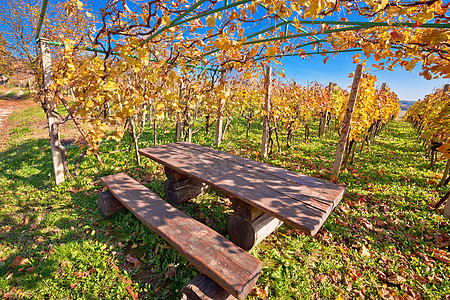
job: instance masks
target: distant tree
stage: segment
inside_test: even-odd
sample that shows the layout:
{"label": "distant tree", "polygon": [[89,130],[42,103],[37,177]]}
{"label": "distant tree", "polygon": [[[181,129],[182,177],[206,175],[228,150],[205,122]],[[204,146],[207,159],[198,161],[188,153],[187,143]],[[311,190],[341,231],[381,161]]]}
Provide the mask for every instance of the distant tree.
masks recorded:
{"label": "distant tree", "polygon": [[11,68],[12,63],[12,59],[11,52],[7,50],[7,42],[5,38],[0,34],[0,75],[6,76],[10,76],[12,72],[12,66]]}

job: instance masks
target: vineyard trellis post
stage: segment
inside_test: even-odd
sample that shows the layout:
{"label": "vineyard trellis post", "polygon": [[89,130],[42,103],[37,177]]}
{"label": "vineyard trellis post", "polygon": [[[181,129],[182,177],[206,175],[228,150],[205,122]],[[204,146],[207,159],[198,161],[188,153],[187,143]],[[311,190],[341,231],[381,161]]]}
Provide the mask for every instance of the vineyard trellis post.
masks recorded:
{"label": "vineyard trellis post", "polygon": [[43,71],[44,91],[44,109],[46,112],[48,123],[50,141],[54,173],[56,186],[57,185],[65,181],[62,153],[60,151],[57,146],[59,139],[59,133],[55,130],[55,126],[57,126],[57,120],[56,105],[50,97],[49,90],[48,90],[51,84],[52,73],[51,54],[50,43],[49,45],[48,40],[41,38],[39,43],[40,43],[42,62]]}
{"label": "vineyard trellis post", "polygon": [[350,132],[352,115],[355,104],[358,94],[358,92],[361,80],[362,70],[362,65],[358,64],[355,72],[352,86],[344,118],[342,122],[343,126],[337,147],[335,159],[331,175],[331,180],[337,180],[339,175],[340,169],[342,163],[344,151],[347,143]]}
{"label": "vineyard trellis post", "polygon": [[271,93],[272,69],[269,65],[266,70],[265,77],[265,82],[264,86],[265,94],[264,112],[263,119],[263,126],[262,139],[260,157],[265,159],[267,156],[268,145],[269,129],[271,102]]}
{"label": "vineyard trellis post", "polygon": [[[217,100],[218,101],[217,116],[216,127],[215,146],[217,147],[219,146],[222,139],[222,132],[223,116],[222,118],[223,111],[223,107],[224,103],[223,102],[222,97],[219,96]],[[219,84],[224,86],[225,82],[225,71],[222,70],[220,79]]]}
{"label": "vineyard trellis post", "polygon": [[[183,138],[183,122],[181,119],[180,121],[181,115],[179,112],[177,112],[176,117],[176,132],[175,141],[178,142]],[[179,89],[179,104],[182,105],[183,87],[183,81],[181,81]]]}
{"label": "vineyard trellis post", "polygon": [[[438,185],[440,187],[445,186],[443,185],[447,182],[447,178],[450,178],[449,176],[450,170],[450,157],[447,161],[446,166],[444,171],[443,176],[441,180]],[[445,84],[443,90],[442,97],[441,97],[442,99],[447,92],[448,92],[450,85],[450,84]],[[450,211],[450,207],[448,210]]]}

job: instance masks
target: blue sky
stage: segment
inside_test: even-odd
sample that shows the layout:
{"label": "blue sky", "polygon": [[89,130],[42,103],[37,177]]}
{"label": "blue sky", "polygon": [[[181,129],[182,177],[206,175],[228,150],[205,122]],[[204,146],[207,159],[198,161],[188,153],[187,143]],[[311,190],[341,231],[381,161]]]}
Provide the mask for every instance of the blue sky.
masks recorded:
{"label": "blue sky", "polygon": [[[345,88],[352,84],[352,78],[348,78],[349,73],[353,72],[356,67],[352,58],[355,53],[341,53],[334,57],[330,57],[325,65],[323,62],[324,57],[320,55],[305,59],[294,57],[286,57],[282,59],[283,67],[287,76],[294,79],[301,84],[305,84],[309,81],[315,81],[326,84],[329,82],[336,82],[340,87]],[[418,75],[420,71],[420,66],[415,68],[412,72],[407,71],[397,66],[393,71],[381,70],[370,67],[370,72],[378,77],[377,85],[381,86],[382,83],[386,82],[392,91],[396,93],[400,100],[404,100],[415,101],[421,99],[426,95],[432,92],[434,88],[438,88],[445,84],[450,83],[450,79],[440,79],[428,80]]]}

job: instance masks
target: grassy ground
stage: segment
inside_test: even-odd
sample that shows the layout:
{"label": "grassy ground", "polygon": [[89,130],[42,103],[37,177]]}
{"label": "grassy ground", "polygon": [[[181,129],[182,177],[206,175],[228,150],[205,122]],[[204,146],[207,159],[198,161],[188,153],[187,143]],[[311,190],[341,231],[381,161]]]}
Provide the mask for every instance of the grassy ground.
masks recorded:
{"label": "grassy ground", "polygon": [[[97,209],[97,192],[104,189],[98,179],[103,175],[124,171],[162,196],[164,178],[162,166],[144,158],[141,167],[136,167],[132,151],[101,155],[107,168],[103,171],[92,156],[86,156],[77,179],[54,186],[48,139],[36,138],[42,130],[32,125],[44,117],[40,109],[31,107],[14,113],[10,120],[13,127],[7,149],[0,154],[0,294],[5,298],[59,299],[64,298],[91,299],[123,299],[138,296],[149,299],[176,299],[182,286],[196,275],[197,271],[170,246],[144,226],[130,213],[124,211],[108,220],[102,219]],[[402,122],[391,122],[369,148],[357,155],[354,165],[341,173],[340,182],[347,186],[347,191],[338,209],[334,212],[316,237],[309,237],[287,226],[283,226],[251,252],[263,262],[262,275],[248,299],[352,299],[356,298],[391,299],[445,299],[450,293],[448,252],[450,243],[449,220],[431,207],[446,190],[435,188],[444,167],[441,161],[435,170],[429,170],[425,152],[413,128]],[[337,136],[335,132],[329,132],[321,140],[313,135],[306,143],[298,134],[292,148],[283,147],[266,161],[271,164],[329,180]],[[225,223],[232,210],[227,196],[212,191],[178,208],[226,236]],[[254,124],[250,138],[245,138],[245,121],[236,119],[220,148],[225,151],[257,160],[261,128],[259,124]],[[173,124],[166,122],[158,131],[159,143],[171,142],[174,135]],[[214,127],[208,137],[203,130],[195,134],[193,142],[212,147]],[[69,162],[73,165],[80,151],[75,145],[68,145]],[[152,146],[150,130],[141,137],[140,148]],[[121,143],[120,149],[129,150],[130,140]],[[114,144],[106,144],[103,150],[114,149]],[[313,134],[317,129],[315,124],[310,124]]]}

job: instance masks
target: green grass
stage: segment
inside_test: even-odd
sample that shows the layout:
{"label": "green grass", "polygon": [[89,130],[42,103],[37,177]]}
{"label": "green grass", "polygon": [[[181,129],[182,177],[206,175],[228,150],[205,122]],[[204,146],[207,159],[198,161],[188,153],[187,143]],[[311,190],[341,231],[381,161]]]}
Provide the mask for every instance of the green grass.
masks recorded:
{"label": "green grass", "polygon": [[0,88],[0,99],[11,100],[13,99],[18,100],[27,98],[30,95],[29,90],[23,90],[23,92],[19,97],[19,89],[17,88],[13,89],[15,90],[6,89],[2,88],[1,90]]}
{"label": "green grass", "polygon": [[[102,219],[97,209],[97,192],[104,189],[98,179],[104,175],[124,171],[163,197],[164,172],[161,166],[143,157],[141,167],[137,167],[132,151],[101,155],[107,169],[102,170],[92,156],[85,157],[80,168],[80,177],[55,187],[53,180],[48,139],[33,139],[33,123],[44,117],[40,108],[29,108],[11,115],[11,121],[17,125],[11,133],[9,149],[0,154],[0,294],[9,293],[15,298],[58,299],[65,298],[96,299],[131,298],[129,290],[147,299],[175,299],[184,285],[197,274],[196,269],[163,240],[149,230],[130,213],[124,211],[107,220]],[[434,170],[429,170],[425,152],[414,129],[404,122],[391,122],[369,148],[358,154],[354,164],[340,174],[340,182],[347,186],[347,191],[339,207],[330,217],[316,237],[309,237],[285,225],[250,252],[263,262],[262,275],[248,299],[351,299],[359,297],[381,299],[387,295],[418,296],[427,299],[441,299],[450,294],[449,265],[433,258],[432,249],[449,251],[449,220],[430,207],[447,188],[435,188],[443,170],[443,162],[439,162]],[[338,134],[329,131],[321,140],[315,136],[317,124],[310,123],[312,138],[304,143],[302,130],[294,137],[294,147],[285,148],[285,133],[281,134],[281,149],[270,156],[265,162],[316,177],[329,179]],[[182,205],[178,208],[226,236],[226,219],[233,211],[226,195],[212,191]],[[258,159],[261,125],[253,123],[250,137],[245,139],[245,120],[235,119],[219,149],[253,159]],[[174,125],[165,121],[158,130],[158,143],[172,142],[174,134]],[[215,130],[212,126],[209,136],[202,129],[194,135],[193,142],[213,147]],[[152,133],[150,129],[142,134],[140,148],[152,146]],[[77,146],[68,145],[69,164],[74,164],[80,152]],[[119,149],[128,150],[131,142],[127,137]],[[113,142],[106,142],[102,150],[114,150]],[[22,264],[13,268],[13,261],[23,257]],[[170,268],[177,269],[173,277],[165,275]],[[139,259],[139,265],[130,263],[130,257]]]}

